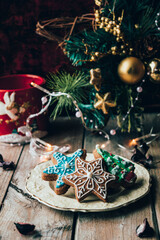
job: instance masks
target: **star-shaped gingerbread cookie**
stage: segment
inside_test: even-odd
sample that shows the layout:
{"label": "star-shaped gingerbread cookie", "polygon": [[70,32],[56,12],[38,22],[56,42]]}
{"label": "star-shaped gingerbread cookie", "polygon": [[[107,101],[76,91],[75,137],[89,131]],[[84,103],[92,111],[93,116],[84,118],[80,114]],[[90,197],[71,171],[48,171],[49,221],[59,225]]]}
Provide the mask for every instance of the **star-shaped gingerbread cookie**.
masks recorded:
{"label": "star-shaped gingerbread cookie", "polygon": [[67,184],[71,186],[75,187],[75,191],[76,199],[80,202],[92,193],[96,195],[97,197],[105,202],[107,201],[107,190],[110,184],[112,184],[116,179],[117,178],[113,175],[104,171],[103,168],[102,163],[102,159],[98,159],[90,162],[88,162],[78,157],[77,156],[75,163],[75,172],[72,173],[63,177],[63,181]]}
{"label": "star-shaped gingerbread cookie", "polygon": [[85,150],[80,149],[75,152],[74,152],[72,156],[69,157],[59,152],[55,152],[53,155],[53,162],[54,164],[56,160],[57,165],[51,166],[45,169],[42,173],[42,179],[48,181],[56,181],[56,184],[54,188],[55,193],[59,195],[62,194],[63,194],[68,191],[69,186],[65,184],[63,180],[61,179],[65,176],[74,172],[75,170],[75,161],[76,157],[81,157],[85,159],[86,154],[86,150]]}

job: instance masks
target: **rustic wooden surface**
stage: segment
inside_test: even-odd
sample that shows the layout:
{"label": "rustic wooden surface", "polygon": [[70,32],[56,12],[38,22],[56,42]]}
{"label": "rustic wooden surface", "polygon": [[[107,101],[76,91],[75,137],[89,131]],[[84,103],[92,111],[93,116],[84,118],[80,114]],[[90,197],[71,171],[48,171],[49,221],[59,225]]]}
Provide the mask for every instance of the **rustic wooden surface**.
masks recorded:
{"label": "rustic wooden surface", "polygon": [[[147,218],[150,224],[154,229],[155,233],[151,240],[160,239],[159,231],[160,227],[160,146],[160,140],[158,139],[151,144],[149,152],[154,156],[155,168],[150,170],[152,181],[152,185],[150,193],[140,200],[128,206],[115,211],[98,213],[81,213],[65,212],[52,209],[31,198],[27,193],[25,189],[25,180],[30,170],[34,168],[40,160],[37,158],[33,159],[29,153],[29,145],[18,147],[4,147],[0,146],[0,152],[6,161],[14,161],[17,166],[15,171],[4,171],[0,167],[0,240],[10,240],[14,239],[18,240],[29,239],[58,239],[95,240],[99,239],[104,240],[108,239],[113,240],[134,240],[138,239],[135,233],[137,226],[142,223],[143,219]],[[133,154],[128,150],[117,147],[117,143],[125,145],[132,136],[124,134],[116,134],[111,141],[106,142],[102,136],[84,131],[78,119],[67,120],[65,119],[58,119],[53,125],[50,131],[50,135],[45,140],[50,143],[59,145],[70,144],[71,148],[70,153],[82,147],[86,148],[88,152],[92,152],[96,144],[107,144],[106,148],[110,151],[129,158]],[[36,230],[34,234],[26,237],[19,234],[13,222],[25,222],[35,224]],[[148,131],[153,122],[149,114],[144,120],[144,129]],[[113,123],[109,121],[107,128],[110,129]],[[158,128],[158,121],[153,124]]]}

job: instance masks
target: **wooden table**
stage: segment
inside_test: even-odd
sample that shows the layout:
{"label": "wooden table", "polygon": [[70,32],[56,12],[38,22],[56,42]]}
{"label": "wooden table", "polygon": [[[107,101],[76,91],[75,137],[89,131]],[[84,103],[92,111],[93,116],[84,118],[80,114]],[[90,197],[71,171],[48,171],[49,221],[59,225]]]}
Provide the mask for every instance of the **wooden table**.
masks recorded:
{"label": "wooden table", "polygon": [[[155,233],[154,237],[149,239],[159,239],[160,219],[160,163],[158,163],[160,159],[160,141],[157,140],[150,145],[150,153],[154,158],[154,162],[157,162],[156,167],[150,170],[152,181],[152,185],[150,193],[139,201],[121,209],[109,212],[94,213],[66,212],[52,209],[31,198],[27,193],[25,189],[25,184],[26,178],[31,169],[33,169],[39,161],[39,158],[33,160],[29,153],[29,145],[13,147],[5,147],[0,146],[0,152],[6,161],[13,161],[16,165],[15,171],[5,171],[0,167],[0,239],[5,240],[40,239],[59,239],[96,240],[100,239],[111,240],[137,240],[135,232],[137,225],[141,224],[145,217],[154,229]],[[45,139],[47,142],[59,145],[68,144],[72,146],[70,153],[82,147],[86,148],[88,152],[92,152],[96,144],[105,142],[104,138],[99,135],[87,132],[83,128],[78,119],[67,120],[65,119],[59,119],[55,122],[50,130],[50,136]],[[123,156],[130,158],[131,152],[117,147],[116,142],[123,144],[132,136],[124,134],[116,134],[108,145],[108,150]],[[36,231],[34,235],[25,237],[19,234],[13,222],[26,222],[36,225]],[[145,120],[144,128],[147,132],[153,124],[159,127],[159,119],[154,121],[151,115],[146,115]],[[107,127],[108,131],[113,124],[111,120]]]}

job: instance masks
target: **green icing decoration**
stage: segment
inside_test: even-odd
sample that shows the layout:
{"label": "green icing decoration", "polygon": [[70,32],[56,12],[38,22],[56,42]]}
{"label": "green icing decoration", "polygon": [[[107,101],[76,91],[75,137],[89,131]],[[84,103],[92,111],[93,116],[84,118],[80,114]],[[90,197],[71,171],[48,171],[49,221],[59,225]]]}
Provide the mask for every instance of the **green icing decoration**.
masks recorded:
{"label": "green icing decoration", "polygon": [[116,155],[110,153],[106,151],[99,148],[96,148],[97,152],[102,156],[105,162],[107,167],[107,171],[112,174],[116,176],[117,176],[119,181],[123,180],[127,174],[135,169],[134,164],[133,164],[130,162],[123,159]]}

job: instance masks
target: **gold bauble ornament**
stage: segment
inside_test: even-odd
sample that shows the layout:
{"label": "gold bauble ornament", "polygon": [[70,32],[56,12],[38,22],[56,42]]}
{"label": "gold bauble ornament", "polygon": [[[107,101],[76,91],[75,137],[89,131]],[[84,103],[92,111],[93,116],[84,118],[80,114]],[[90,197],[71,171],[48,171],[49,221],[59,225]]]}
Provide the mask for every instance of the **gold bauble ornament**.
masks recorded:
{"label": "gold bauble ornament", "polygon": [[120,79],[126,83],[130,84],[134,84],[141,80],[145,73],[145,67],[141,60],[135,57],[128,57],[124,59],[120,62],[120,63],[118,67],[118,72]]}
{"label": "gold bauble ornament", "polygon": [[150,80],[155,83],[159,83],[160,85],[160,59],[156,58],[154,58],[154,59],[150,61],[148,65],[148,69],[150,74]]}

